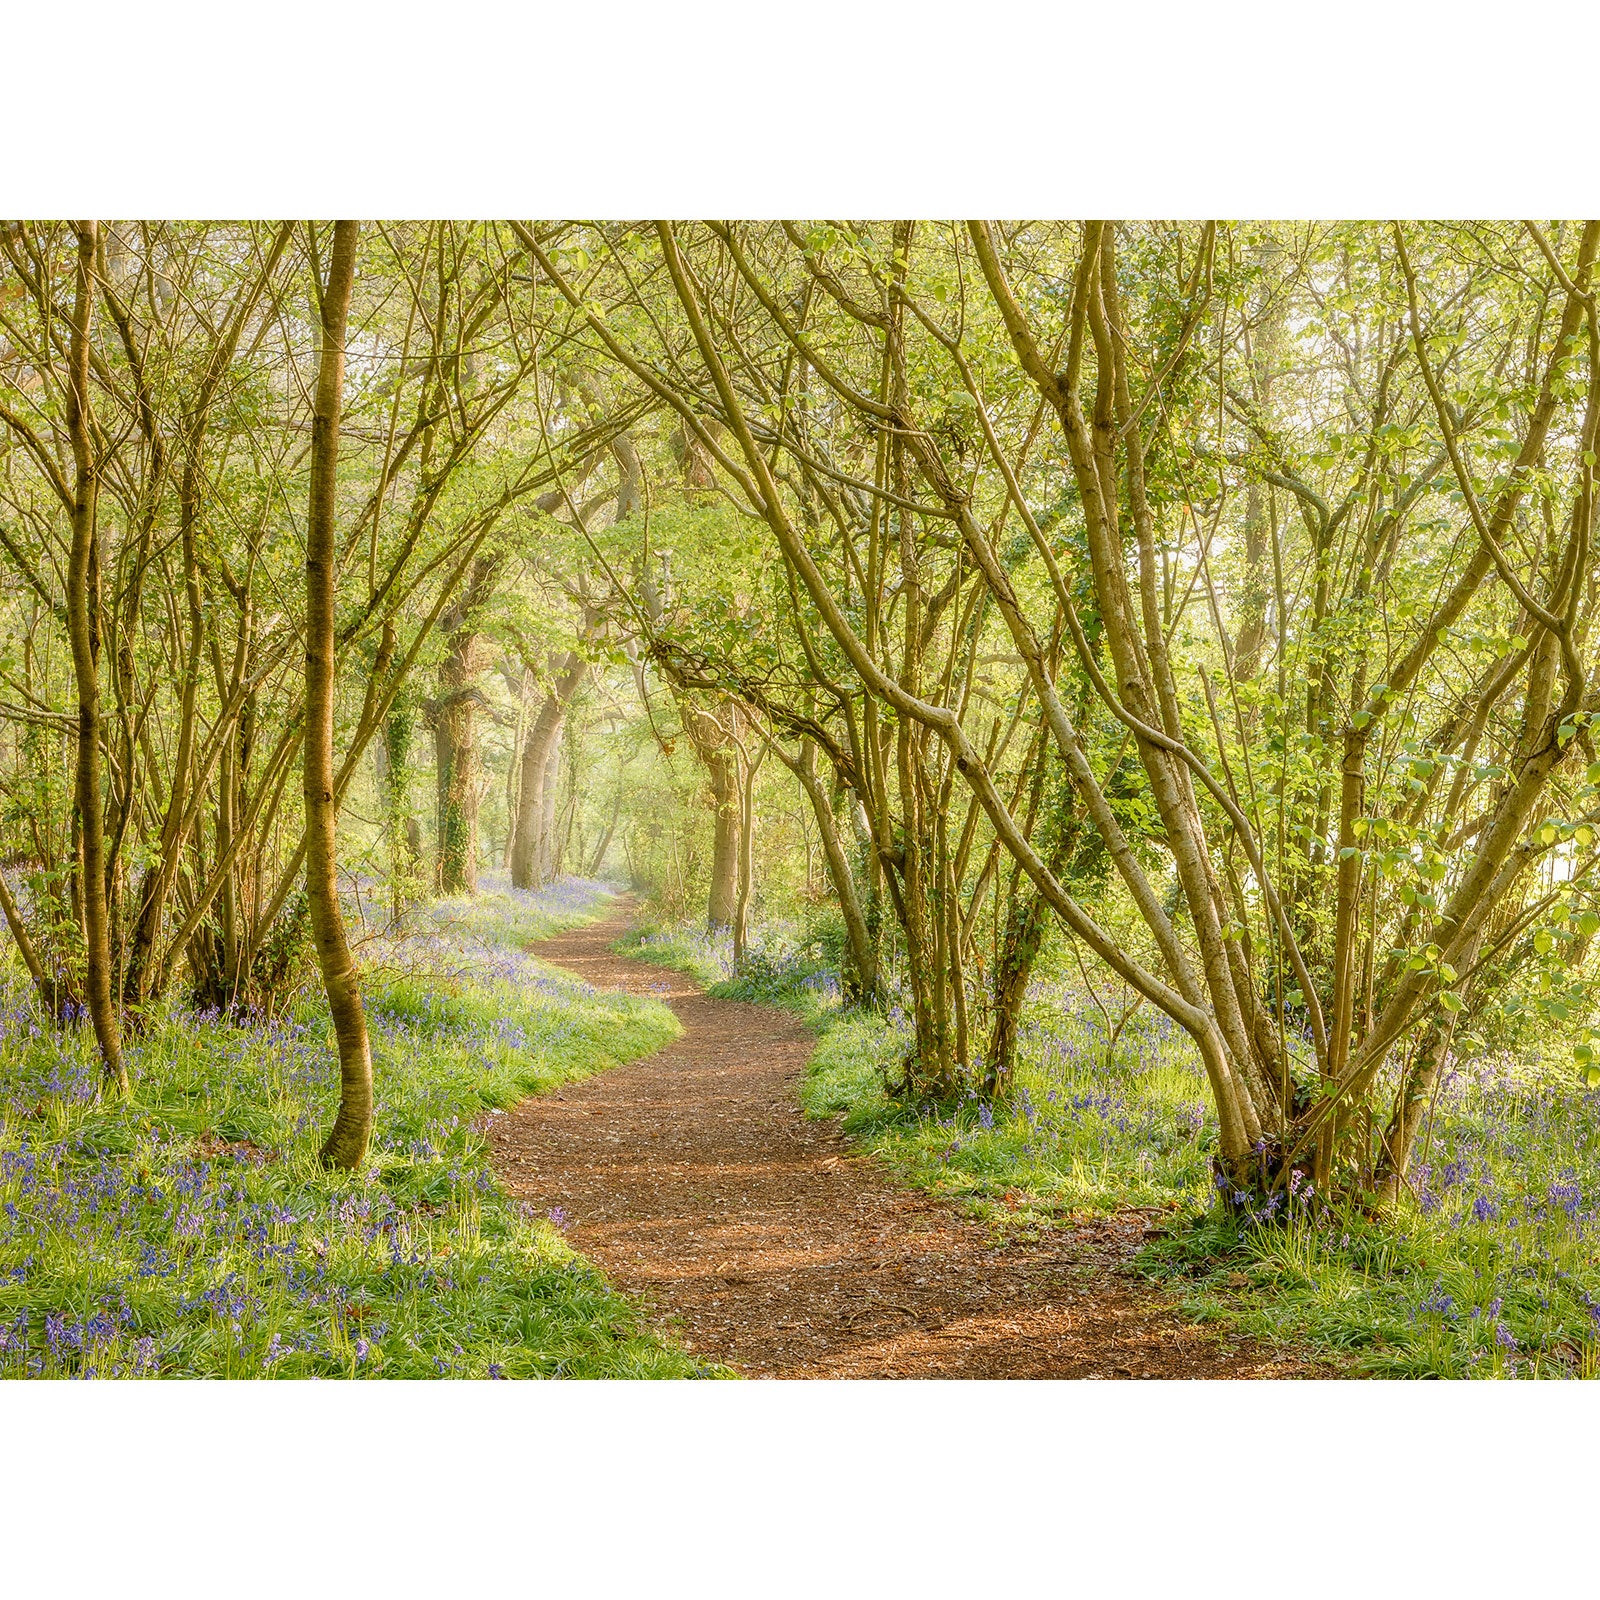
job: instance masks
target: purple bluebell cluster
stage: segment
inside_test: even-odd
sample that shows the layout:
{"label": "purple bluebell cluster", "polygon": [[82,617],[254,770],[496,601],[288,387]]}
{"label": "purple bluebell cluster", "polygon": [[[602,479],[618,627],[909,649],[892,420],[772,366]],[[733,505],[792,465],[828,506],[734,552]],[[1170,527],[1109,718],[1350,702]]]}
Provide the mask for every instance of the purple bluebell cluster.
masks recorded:
{"label": "purple bluebell cluster", "polygon": [[595,906],[603,887],[569,883],[387,938],[367,979],[377,1079],[376,1127],[368,1165],[356,1176],[323,1173],[314,1154],[333,1113],[338,1071],[325,1010],[309,1001],[285,1016],[232,1020],[171,1006],[128,1046],[133,1098],[101,1105],[92,1035],[51,1025],[18,986],[0,995],[0,1376],[317,1376],[588,1372],[619,1373],[638,1363],[689,1376],[694,1363],[615,1332],[631,1315],[589,1268],[521,1219],[495,1186],[484,1152],[485,1095],[508,1099],[592,1065],[639,1030],[642,1003],[559,978],[515,946]]}
{"label": "purple bluebell cluster", "polygon": [[[1019,1029],[1019,1058],[1009,1098],[990,1104],[972,1090],[954,1110],[927,1109],[919,1144],[944,1172],[939,1186],[975,1193],[1006,1192],[1019,1186],[1066,1205],[1188,1196],[1208,1181],[1212,1122],[1204,1096],[1204,1076],[1188,1042],[1163,1018],[1136,1013],[1117,1026],[1070,985],[1051,980],[1033,983]],[[972,1076],[982,1078],[983,1064],[977,1060]]]}

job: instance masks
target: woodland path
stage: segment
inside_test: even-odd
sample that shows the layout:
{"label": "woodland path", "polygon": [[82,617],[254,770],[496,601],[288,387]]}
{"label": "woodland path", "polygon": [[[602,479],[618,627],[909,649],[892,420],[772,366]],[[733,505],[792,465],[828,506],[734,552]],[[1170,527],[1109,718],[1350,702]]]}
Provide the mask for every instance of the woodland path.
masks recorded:
{"label": "woodland path", "polygon": [[530,946],[533,953],[599,987],[649,994],[666,1001],[684,1026],[683,1036],[649,1057],[522,1103],[490,1126],[494,1166],[511,1196],[542,1212],[561,1208],[570,1240],[618,1289],[641,1300],[659,1331],[699,1355],[755,1376],[1044,1378],[1309,1376],[1305,1364],[1187,1325],[1126,1269],[1154,1216],[1131,1212],[1004,1246],[945,1202],[900,1187],[868,1157],[854,1151],[834,1121],[806,1119],[793,1092],[815,1040],[796,1019],[778,1008],[710,998],[683,974],[614,953],[609,947],[630,924],[626,899],[606,919]]}

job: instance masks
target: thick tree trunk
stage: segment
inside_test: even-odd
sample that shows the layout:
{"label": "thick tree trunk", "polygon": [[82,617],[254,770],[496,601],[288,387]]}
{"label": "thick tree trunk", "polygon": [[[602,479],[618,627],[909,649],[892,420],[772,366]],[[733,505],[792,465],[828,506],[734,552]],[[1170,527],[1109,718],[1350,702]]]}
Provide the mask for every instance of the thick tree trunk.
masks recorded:
{"label": "thick tree trunk", "polygon": [[441,685],[445,698],[436,715],[434,725],[436,777],[437,848],[436,887],[440,893],[476,893],[477,838],[476,731],[472,694],[459,690],[459,682],[466,676],[461,656],[454,650],[441,669]]}
{"label": "thick tree trunk", "polygon": [[550,751],[559,728],[560,712],[553,694],[547,694],[544,705],[525,739],[521,755],[521,773],[518,804],[511,855],[511,873],[514,887],[526,890],[538,887],[541,832],[544,811],[544,785]]}
{"label": "thick tree trunk", "polygon": [[437,796],[437,887],[440,893],[477,893],[479,787],[476,712],[480,695],[476,682],[480,667],[477,632],[473,617],[489,593],[499,563],[492,554],[476,556],[468,589],[453,610],[450,625],[450,650],[440,668],[440,695],[434,719]]}
{"label": "thick tree trunk", "polygon": [[1051,912],[1043,896],[1029,884],[1022,884],[1020,870],[1013,865],[1005,925],[993,978],[993,1030],[984,1072],[983,1093],[991,1097],[1008,1093],[1014,1073],[1021,1010]]}
{"label": "thick tree trunk", "polygon": [[515,888],[534,889],[542,879],[543,868],[541,860],[545,830],[547,770],[562,729],[567,708],[588,667],[577,652],[569,652],[551,689],[546,692],[540,711],[526,734],[520,758],[520,786],[511,857],[511,874]]}
{"label": "thick tree trunk", "polygon": [[92,221],[75,224],[78,256],[71,336],[66,419],[75,465],[72,537],[67,576],[67,613],[78,702],[75,801],[80,828],[82,913],[85,944],[85,996],[100,1050],[105,1080],[118,1092],[127,1092],[128,1078],[122,1055],[120,1025],[113,997],[100,753],[101,715],[98,669],[100,638],[100,592],[97,511],[99,477],[89,413],[88,390],[97,224]]}
{"label": "thick tree trunk", "polygon": [[333,250],[322,300],[321,353],[313,423],[310,502],[307,533],[306,699],[304,773],[307,848],[306,886],[312,929],[339,1050],[341,1096],[335,1123],[320,1153],[325,1166],[353,1169],[361,1164],[369,1142],[372,1120],[372,1063],[362,998],[337,899],[333,744],[335,539],[335,499],[348,313],[353,284],[357,223],[336,223]]}

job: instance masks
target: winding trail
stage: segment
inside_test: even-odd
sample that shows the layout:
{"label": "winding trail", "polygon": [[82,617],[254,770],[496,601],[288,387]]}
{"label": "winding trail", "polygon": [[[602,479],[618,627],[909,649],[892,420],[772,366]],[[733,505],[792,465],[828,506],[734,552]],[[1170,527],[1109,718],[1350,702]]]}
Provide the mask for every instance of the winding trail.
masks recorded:
{"label": "winding trail", "polygon": [[531,946],[532,952],[597,986],[658,996],[676,1012],[685,1034],[652,1056],[522,1103],[491,1125],[493,1162],[510,1195],[542,1211],[562,1210],[570,1240],[622,1291],[641,1300],[660,1331],[695,1353],[759,1377],[1256,1377],[1309,1375],[1306,1365],[1187,1325],[1125,1269],[1154,1216],[1131,1212],[1002,1247],[950,1204],[897,1186],[871,1158],[854,1152],[833,1121],[805,1119],[793,1093],[814,1041],[797,1019],[777,1008],[710,998],[683,974],[614,953],[608,946],[630,925],[626,898],[604,920]]}

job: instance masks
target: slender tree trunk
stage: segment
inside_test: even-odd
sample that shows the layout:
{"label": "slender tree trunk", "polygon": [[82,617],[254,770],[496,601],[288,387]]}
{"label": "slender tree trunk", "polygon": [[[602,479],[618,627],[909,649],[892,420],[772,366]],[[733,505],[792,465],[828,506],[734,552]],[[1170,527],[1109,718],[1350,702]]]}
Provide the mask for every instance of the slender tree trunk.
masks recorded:
{"label": "slender tree trunk", "polygon": [[403,691],[384,724],[382,738],[375,744],[390,855],[391,913],[398,919],[407,898],[414,893],[421,855],[420,829],[411,809],[412,777],[410,767],[415,721],[415,704],[410,691]]}
{"label": "slender tree trunk", "polygon": [[[737,893],[741,798],[736,755],[728,728],[720,717],[703,710],[675,688],[682,724],[707,775],[714,817],[713,852],[708,900],[707,926],[709,931],[732,930],[737,912]],[[719,709],[731,724],[737,716],[737,706],[730,700],[723,700]]]}
{"label": "slender tree trunk", "polygon": [[337,899],[333,744],[335,539],[335,495],[344,376],[346,328],[353,283],[357,223],[338,221],[322,304],[321,354],[313,424],[310,501],[307,536],[306,709],[304,776],[307,840],[307,894],[313,933],[339,1050],[341,1099],[334,1126],[320,1152],[326,1166],[353,1169],[362,1163],[370,1137],[373,1104],[371,1051],[360,990]]}
{"label": "slender tree trunk", "polygon": [[2,872],[0,872],[0,907],[28,971],[39,993],[41,1000],[54,1014],[58,1014],[57,999],[58,987],[46,972],[38,956],[16,903],[10,893]]}
{"label": "slender tree trunk", "polygon": [[601,871],[614,836],[621,809],[620,778],[619,787],[613,798],[613,807],[607,824],[601,835],[593,855],[589,859],[586,876],[594,880]]}
{"label": "slender tree trunk", "polygon": [[754,782],[760,759],[759,753],[746,762],[740,790],[740,833],[734,926],[734,957],[736,967],[743,962],[747,944],[749,906],[753,882]]}
{"label": "slender tree trunk", "polygon": [[732,929],[737,909],[737,880],[739,849],[739,793],[734,761],[730,752],[720,751],[708,756],[706,763],[714,810],[713,855],[708,899],[707,926],[712,931]]}
{"label": "slender tree trunk", "polygon": [[529,673],[524,668],[518,700],[517,720],[512,747],[512,758],[507,765],[506,796],[507,829],[501,861],[502,869],[509,873],[512,866],[520,798],[521,763],[518,757],[526,735],[530,695]]}
{"label": "slender tree trunk", "polygon": [[581,872],[586,856],[579,792],[580,776],[575,752],[569,745],[563,769],[565,794],[562,804],[562,820],[559,831],[559,838],[554,848],[554,876],[559,877],[563,875],[570,860],[575,870]]}
{"label": "slender tree trunk", "polygon": [[97,511],[99,479],[89,414],[88,383],[98,224],[89,220],[75,225],[78,253],[71,337],[66,420],[75,464],[72,538],[67,577],[67,612],[78,701],[75,801],[80,827],[82,908],[85,943],[86,999],[101,1054],[105,1081],[116,1091],[125,1094],[129,1085],[121,1049],[120,1027],[111,988],[111,957],[100,756],[101,710],[98,676],[100,637],[100,592]]}
{"label": "slender tree trunk", "polygon": [[[1423,1126],[1456,1035],[1457,1016],[1440,1011],[1431,1018],[1415,1058],[1398,1091],[1393,1111],[1384,1133],[1377,1161],[1375,1186],[1383,1204],[1393,1204],[1409,1173],[1417,1139]],[[1463,966],[1475,962],[1481,939],[1475,938],[1468,948]]]}
{"label": "slender tree trunk", "polygon": [[1008,1093],[1014,1072],[1021,1012],[1035,963],[1051,914],[1048,904],[1031,884],[1023,884],[1019,868],[1013,863],[1006,907],[1005,923],[993,977],[993,1030],[985,1066],[983,1090],[987,1097]]}
{"label": "slender tree trunk", "polygon": [[875,1005],[879,998],[879,978],[876,946],[846,849],[840,835],[830,797],[816,773],[814,747],[810,740],[803,740],[798,758],[791,758],[781,746],[776,746],[780,758],[795,774],[810,801],[824,855],[828,875],[837,895],[846,932],[846,947],[840,984],[849,1005]]}

